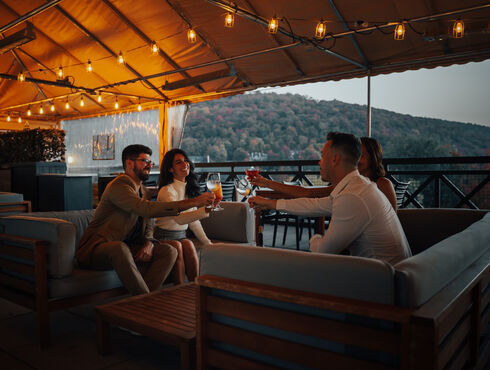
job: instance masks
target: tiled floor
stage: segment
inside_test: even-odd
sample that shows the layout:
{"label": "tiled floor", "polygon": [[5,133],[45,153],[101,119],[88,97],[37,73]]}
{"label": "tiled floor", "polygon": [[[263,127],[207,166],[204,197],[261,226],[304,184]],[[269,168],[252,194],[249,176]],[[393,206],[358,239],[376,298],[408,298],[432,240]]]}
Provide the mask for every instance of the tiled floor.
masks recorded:
{"label": "tiled floor", "polygon": [[[116,328],[112,329],[113,354],[101,357],[96,350],[96,338],[95,313],[92,306],[85,306],[63,311],[55,312],[50,315],[52,338],[52,345],[49,349],[41,351],[38,345],[35,313],[0,298],[0,369],[17,370],[39,369],[44,370],[124,369],[139,370],[166,369],[171,370],[180,368],[179,352],[177,348],[159,343],[142,336],[137,336]],[[277,246],[295,250],[295,233],[294,228],[290,227],[285,245],[282,246],[283,228],[279,227]],[[272,242],[272,226],[266,225],[264,232],[264,244],[270,246]],[[306,249],[308,245],[308,235],[306,231],[301,244],[301,249]]]}

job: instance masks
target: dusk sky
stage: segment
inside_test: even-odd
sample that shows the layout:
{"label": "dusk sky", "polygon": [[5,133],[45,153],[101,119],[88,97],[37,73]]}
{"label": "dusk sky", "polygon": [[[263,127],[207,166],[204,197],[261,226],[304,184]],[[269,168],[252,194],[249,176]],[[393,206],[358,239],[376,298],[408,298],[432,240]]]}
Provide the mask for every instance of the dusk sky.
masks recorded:
{"label": "dusk sky", "polygon": [[[483,62],[411,71],[371,77],[371,106],[414,116],[446,119],[447,120],[485,125],[490,127],[490,59]],[[264,92],[289,93],[295,93],[308,96],[318,100],[338,100],[349,103],[354,103],[363,105],[367,104],[367,78],[359,78],[335,82],[325,82],[279,88],[270,88],[260,89]]]}

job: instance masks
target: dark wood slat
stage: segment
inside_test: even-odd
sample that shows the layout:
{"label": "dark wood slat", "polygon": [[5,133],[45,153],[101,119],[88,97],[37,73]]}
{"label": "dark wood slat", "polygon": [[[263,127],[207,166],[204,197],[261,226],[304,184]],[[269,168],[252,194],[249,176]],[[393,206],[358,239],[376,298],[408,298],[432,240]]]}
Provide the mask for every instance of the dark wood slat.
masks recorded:
{"label": "dark wood slat", "polygon": [[283,301],[287,302],[330,310],[339,312],[362,315],[367,317],[376,318],[397,322],[408,322],[410,314],[415,310],[398,307],[391,305],[367,302],[363,301],[361,306],[358,300],[302,291],[250,282],[246,282],[238,280],[207,275],[198,277],[199,285],[212,288],[222,289],[244,294]]}
{"label": "dark wood slat", "polygon": [[34,257],[33,250],[31,249],[14,246],[2,243],[0,243],[0,254],[4,254],[13,257],[22,259],[28,261],[33,261]]}
{"label": "dark wood slat", "polygon": [[328,319],[286,311],[281,311],[276,308],[271,308],[213,296],[209,296],[207,310],[208,312],[220,314],[235,318],[302,334],[342,343],[353,345],[374,350],[396,353],[399,351],[400,343],[400,338],[397,333],[378,330]]}
{"label": "dark wood slat", "polygon": [[485,329],[489,323],[490,319],[490,307],[484,314],[482,318],[481,317],[480,326],[480,330],[481,332],[485,332]]}
{"label": "dark wood slat", "polygon": [[27,265],[23,263],[18,262],[5,259],[0,257],[0,267],[4,268],[13,272],[14,272],[32,277],[35,275],[33,266]]}
{"label": "dark wood slat", "polygon": [[18,289],[33,295],[34,293],[35,295],[35,284],[24,280],[7,275],[4,273],[0,272],[0,284],[6,286]]}
{"label": "dark wood slat", "polygon": [[[465,364],[469,361],[470,357],[470,343],[468,342],[458,353],[455,359],[449,365],[445,370],[458,370],[462,369]],[[438,368],[440,369],[442,370],[442,368]]]}
{"label": "dark wood slat", "polygon": [[227,368],[237,370],[248,370],[252,369],[257,370],[275,370],[279,369],[279,368],[259,363],[258,362],[243,358],[221,351],[213,349],[209,349],[206,354],[208,360],[207,364],[217,368],[221,368],[225,363]]}
{"label": "dark wood slat", "polygon": [[284,340],[250,332],[240,329],[214,323],[208,323],[206,330],[207,330],[209,339],[226,343],[270,356],[280,358],[287,361],[314,368],[324,367],[327,363],[333,368],[341,370],[362,369],[388,369],[391,367],[363,360],[352,358],[327,351],[323,349],[319,349],[300,344],[295,343]]}
{"label": "dark wood slat", "polygon": [[464,340],[470,335],[471,331],[471,317],[469,314],[466,318],[451,335],[447,340],[444,347],[440,350],[439,357],[439,363],[438,368],[443,369],[447,364],[456,351],[461,345]]}
{"label": "dark wood slat", "polygon": [[19,244],[23,244],[23,245],[32,247],[32,249],[34,249],[36,245],[45,244],[47,245],[47,242],[42,240],[30,238],[19,236],[8,234],[6,234],[0,233],[0,241],[8,241]]}
{"label": "dark wood slat", "polygon": [[[34,295],[27,294],[10,289],[0,285],[0,296],[7,300],[23,306],[30,309],[35,310],[35,299]],[[1,282],[1,275],[0,280]]]}
{"label": "dark wood slat", "polygon": [[438,341],[439,345],[465,313],[469,309],[472,302],[472,292],[473,291],[469,290],[462,294],[459,298],[452,306],[448,308],[443,318],[439,321],[439,325],[438,335],[436,339]]}

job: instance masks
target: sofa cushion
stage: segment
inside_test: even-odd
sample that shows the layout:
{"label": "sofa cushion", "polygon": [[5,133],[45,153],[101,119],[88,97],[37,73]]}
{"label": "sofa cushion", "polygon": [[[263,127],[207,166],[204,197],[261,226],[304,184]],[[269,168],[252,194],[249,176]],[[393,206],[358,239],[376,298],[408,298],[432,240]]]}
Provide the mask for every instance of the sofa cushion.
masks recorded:
{"label": "sofa cushion", "polygon": [[29,214],[29,216],[34,217],[51,218],[55,218],[65,220],[70,222],[74,224],[76,228],[75,248],[78,249],[80,239],[91,220],[95,211],[96,210],[90,209],[88,210],[64,211],[38,212],[34,212]]}
{"label": "sofa cushion", "polygon": [[490,249],[490,213],[487,213],[481,220],[474,223],[463,231],[443,240],[419,254],[405,260],[395,265],[396,300],[399,306],[418,307],[427,301],[447,285],[481,256]]}
{"label": "sofa cushion", "polygon": [[68,276],[72,273],[73,267],[75,248],[76,228],[71,222],[64,220],[53,218],[45,218],[26,216],[28,214],[9,216],[0,218],[0,232],[25,237],[47,241],[49,243],[47,251],[48,265],[47,267],[49,276],[55,278],[60,278]]}
{"label": "sofa cushion", "polygon": [[253,243],[254,241],[255,224],[254,211],[248,205],[248,203],[236,202],[221,202],[221,206],[225,209],[223,211],[211,212],[210,216],[200,221],[209,239],[214,240],[225,240],[230,242],[249,243]]}
{"label": "sofa cushion", "polygon": [[392,266],[379,260],[348,256],[303,252],[280,249],[229,244],[217,244],[201,248],[200,275],[212,275],[287,288],[387,304],[394,304],[394,271]]}
{"label": "sofa cushion", "polygon": [[49,279],[48,284],[48,296],[51,298],[63,298],[91,294],[115,288],[122,287],[122,284],[114,270],[106,270],[102,271],[98,270],[90,270],[77,268],[75,267],[71,276],[61,279]]}
{"label": "sofa cushion", "polygon": [[7,192],[0,192],[0,203],[16,203],[24,201],[23,194]]}
{"label": "sofa cushion", "polygon": [[462,231],[475,222],[479,220],[488,212],[484,210],[456,209],[401,209],[397,213],[410,246],[413,256],[417,254],[454,234]]}

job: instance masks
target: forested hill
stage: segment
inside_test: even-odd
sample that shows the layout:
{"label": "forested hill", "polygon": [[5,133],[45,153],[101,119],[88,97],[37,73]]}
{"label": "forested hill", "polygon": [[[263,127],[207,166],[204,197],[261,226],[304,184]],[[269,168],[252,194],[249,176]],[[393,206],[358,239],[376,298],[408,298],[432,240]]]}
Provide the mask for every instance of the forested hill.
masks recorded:
{"label": "forested hill", "polygon": [[[300,95],[267,93],[254,93],[225,98],[191,105],[187,118],[182,148],[199,161],[205,161],[208,155],[210,161],[224,161],[298,159],[316,159],[320,157],[320,152],[328,131],[342,131],[364,137],[366,130],[366,106],[345,103],[338,101],[317,101]],[[380,109],[372,109],[372,136],[378,139],[383,147],[384,157],[420,157],[461,155],[465,156],[490,155],[490,127],[428,118],[415,117]]]}

